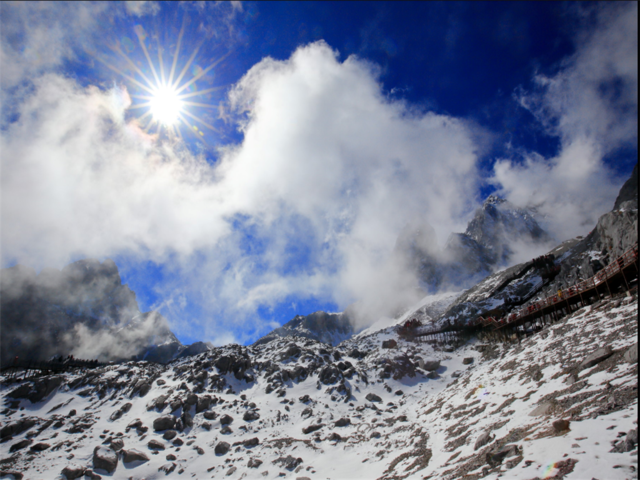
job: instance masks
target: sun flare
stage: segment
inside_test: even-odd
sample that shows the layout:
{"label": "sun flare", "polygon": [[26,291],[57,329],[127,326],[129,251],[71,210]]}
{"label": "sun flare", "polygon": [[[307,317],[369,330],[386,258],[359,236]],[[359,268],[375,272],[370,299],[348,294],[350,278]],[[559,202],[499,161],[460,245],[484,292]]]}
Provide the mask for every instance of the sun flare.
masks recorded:
{"label": "sun flare", "polygon": [[162,85],[154,90],[152,97],[149,102],[149,108],[154,119],[165,126],[171,126],[176,124],[180,119],[180,115],[183,107],[183,103],[180,98],[177,90],[168,85]]}

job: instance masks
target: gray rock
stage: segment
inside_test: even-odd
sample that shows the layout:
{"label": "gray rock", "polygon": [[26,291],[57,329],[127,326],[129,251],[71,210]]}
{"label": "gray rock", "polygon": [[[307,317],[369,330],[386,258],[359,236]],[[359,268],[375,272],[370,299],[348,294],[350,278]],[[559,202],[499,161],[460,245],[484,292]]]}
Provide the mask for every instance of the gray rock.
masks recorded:
{"label": "gray rock", "polygon": [[230,467],[226,474],[226,476],[229,476],[233,474],[237,469],[237,467],[233,466],[231,467]]}
{"label": "gray rock", "polygon": [[217,418],[217,414],[213,411],[205,411],[203,415],[205,419],[210,420],[214,420]]}
{"label": "gray rock", "polygon": [[474,359],[473,357],[467,357],[463,359],[463,365],[468,365],[472,363],[473,363]]}
{"label": "gray rock", "polygon": [[376,438],[380,438],[381,436],[380,432],[376,431],[375,431],[371,433],[370,437],[371,439]]}
{"label": "gray rock", "polygon": [[205,411],[209,409],[211,402],[211,397],[207,395],[208,396],[204,396],[198,397],[196,409],[196,413],[200,413]]}
{"label": "gray rock", "polygon": [[30,450],[34,452],[40,452],[50,448],[51,445],[50,444],[41,442],[42,443],[38,443],[30,447]]}
{"label": "gray rock", "polygon": [[301,458],[296,458],[290,455],[278,458],[273,463],[279,464],[286,469],[290,471],[294,470],[295,468],[303,462]]}
{"label": "gray rock", "polygon": [[250,468],[258,468],[263,462],[262,460],[254,458],[250,458],[247,465]]}
{"label": "gray rock", "polygon": [[139,389],[139,395],[140,397],[144,397],[150,390],[151,389],[151,385],[148,383],[146,382],[142,384]]}
{"label": "gray rock", "polygon": [[383,401],[382,400],[381,397],[373,393],[369,393],[365,397],[367,401],[374,402],[378,403]]}
{"label": "gray rock", "polygon": [[17,435],[33,427],[36,423],[36,419],[27,417],[28,418],[23,418],[13,423],[4,426],[0,431],[0,438],[4,439],[5,438],[10,436]]}
{"label": "gray rock", "polygon": [[184,428],[188,428],[193,427],[193,419],[191,415],[188,411],[183,411],[181,418],[182,422]]}
{"label": "gray rock", "polygon": [[563,419],[558,419],[552,423],[553,428],[556,433],[561,433],[569,430],[570,422],[570,421]]}
{"label": "gray rock", "polygon": [[97,446],[94,450],[93,455],[93,464],[94,468],[102,469],[110,473],[116,470],[118,463],[118,458],[115,452],[109,448],[101,446]]}
{"label": "gray rock", "polygon": [[432,379],[438,379],[439,377],[438,373],[435,371],[430,371],[426,376],[427,378]]}
{"label": "gray rock", "polygon": [[335,424],[336,427],[342,427],[350,425],[350,423],[351,423],[349,418],[345,418],[343,417],[336,421]]}
{"label": "gray rock", "polygon": [[259,445],[260,442],[258,438],[256,437],[253,438],[245,440],[242,442],[243,446],[247,448],[252,447]]}
{"label": "gray rock", "polygon": [[439,367],[440,369],[440,361],[438,360],[425,360],[427,361],[423,361],[419,362],[419,366],[423,369],[429,371],[436,371]]}
{"label": "gray rock", "polygon": [[387,349],[397,348],[397,343],[394,339],[390,339],[382,342],[382,348]]}
{"label": "gray rock", "polygon": [[171,429],[176,425],[176,418],[172,415],[164,415],[155,419],[153,424],[154,430],[159,431]]}
{"label": "gray rock", "polygon": [[184,443],[182,439],[178,437],[172,441],[172,444],[175,446],[182,446]]}
{"label": "gray rock", "polygon": [[174,438],[176,436],[178,432],[176,430],[170,429],[171,430],[166,430],[163,435],[163,438],[166,440],[170,440]]}
{"label": "gray rock", "polygon": [[20,450],[30,445],[34,441],[31,439],[24,439],[10,446],[9,452],[12,453]]}
{"label": "gray rock", "polygon": [[172,454],[168,454],[167,456],[166,454],[166,459],[169,461],[175,461],[177,459],[176,455]]}
{"label": "gray rock", "polygon": [[498,453],[494,454],[487,454],[486,458],[489,465],[493,467],[501,464],[504,459],[519,454],[519,449],[517,445],[505,445]]}
{"label": "gray rock", "polygon": [[223,425],[227,425],[232,423],[234,418],[227,414],[224,414],[220,419],[220,424]]}
{"label": "gray rock", "polygon": [[224,435],[227,435],[232,433],[233,431],[229,426],[225,426],[221,428],[220,433]]}
{"label": "gray rock", "polygon": [[163,471],[167,475],[171,473],[176,469],[177,465],[176,463],[166,463],[158,468],[158,471]]}
{"label": "gray rock", "polygon": [[320,429],[325,426],[322,424],[313,424],[302,428],[302,432],[305,434],[307,434],[311,433]]}
{"label": "gray rock", "polygon": [[190,406],[191,405],[196,405],[198,401],[198,397],[196,394],[192,393],[191,393],[189,394],[188,394],[186,399],[185,404]]}
{"label": "gray rock", "polygon": [[110,448],[115,451],[121,451],[124,446],[124,440],[121,438],[116,438],[111,440],[110,444]]}
{"label": "gray rock", "polygon": [[81,477],[85,475],[86,467],[81,466],[74,464],[64,467],[61,473],[65,476],[67,480],[74,480]]}
{"label": "gray rock", "polygon": [[475,451],[489,443],[492,439],[490,432],[486,432],[479,436],[474,446],[474,451]]}
{"label": "gray rock", "polygon": [[144,453],[138,450],[134,449],[123,451],[123,462],[126,463],[134,462],[136,461],[145,462],[149,461],[149,457]]}
{"label": "gray rock", "polygon": [[546,415],[550,414],[553,407],[553,403],[549,402],[544,402],[536,407],[533,411],[529,413],[529,416],[539,416]]}
{"label": "gray rock", "polygon": [[224,442],[220,442],[216,445],[214,450],[216,455],[222,455],[226,454],[229,450],[230,448],[230,444],[226,442],[222,441]]}
{"label": "gray rock", "polygon": [[610,357],[614,353],[611,348],[607,346],[607,347],[600,348],[590,355],[586,357],[584,361],[579,365],[579,370],[587,369],[594,366]]}
{"label": "gray rock", "polygon": [[249,410],[247,411],[246,411],[243,417],[244,422],[245,421],[252,421],[257,420],[261,417],[260,416],[258,412],[254,410]]}
{"label": "gray rock", "polygon": [[628,363],[638,363],[638,343],[636,343],[628,349],[626,351],[623,356],[624,360]]}
{"label": "gray rock", "polygon": [[153,439],[149,441],[147,445],[149,449],[154,450],[163,450],[166,448],[165,447],[164,443],[160,442],[159,440]]}

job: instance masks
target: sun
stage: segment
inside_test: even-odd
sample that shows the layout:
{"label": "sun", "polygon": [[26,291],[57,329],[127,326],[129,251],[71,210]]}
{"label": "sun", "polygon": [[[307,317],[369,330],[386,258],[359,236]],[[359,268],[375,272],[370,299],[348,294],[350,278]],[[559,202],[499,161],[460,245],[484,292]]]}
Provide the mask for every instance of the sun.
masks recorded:
{"label": "sun", "polygon": [[98,56],[94,57],[111,70],[121,75],[130,82],[141,93],[133,93],[129,96],[136,102],[128,110],[143,109],[143,113],[137,117],[138,124],[149,134],[153,131],[182,138],[182,129],[204,141],[204,132],[197,126],[204,127],[219,134],[218,129],[205,121],[203,117],[192,112],[193,108],[220,109],[217,104],[192,101],[193,97],[202,97],[216,91],[223,90],[222,86],[203,89],[196,88],[195,83],[208,73],[227,57],[230,52],[214,61],[205,69],[193,66],[194,76],[188,80],[184,77],[192,66],[200,46],[196,47],[180,71],[178,67],[180,49],[185,29],[184,23],[178,37],[170,70],[167,72],[163,55],[163,49],[159,44],[157,49],[158,63],[153,62],[147,46],[149,37],[141,25],[136,25],[135,30],[141,48],[148,63],[148,69],[137,64],[122,49],[118,41],[109,48],[119,55],[134,72],[133,76]]}
{"label": "sun", "polygon": [[153,89],[153,92],[149,101],[149,110],[154,120],[167,127],[173,126],[179,122],[181,113],[184,105],[177,90],[169,85],[162,85]]}

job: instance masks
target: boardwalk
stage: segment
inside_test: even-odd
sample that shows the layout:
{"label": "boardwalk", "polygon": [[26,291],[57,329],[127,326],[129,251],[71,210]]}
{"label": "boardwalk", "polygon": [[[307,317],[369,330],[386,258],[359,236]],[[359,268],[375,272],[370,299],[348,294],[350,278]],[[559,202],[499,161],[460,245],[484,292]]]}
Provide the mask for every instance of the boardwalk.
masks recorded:
{"label": "boardwalk", "polygon": [[[521,328],[529,323],[534,331],[548,321],[555,321],[560,317],[597,300],[605,296],[611,296],[619,289],[629,290],[633,282],[637,282],[638,274],[638,243],[591,278],[561,290],[557,294],[529,304],[515,312],[502,317],[479,317],[475,320],[462,327],[450,325],[427,329],[420,328],[408,330],[401,327],[398,332],[403,336],[418,341],[435,341],[441,343],[453,343],[462,341],[464,337],[477,333],[501,333],[505,339],[509,336],[506,330],[512,330],[518,335]],[[525,271],[531,268],[527,263]]]}

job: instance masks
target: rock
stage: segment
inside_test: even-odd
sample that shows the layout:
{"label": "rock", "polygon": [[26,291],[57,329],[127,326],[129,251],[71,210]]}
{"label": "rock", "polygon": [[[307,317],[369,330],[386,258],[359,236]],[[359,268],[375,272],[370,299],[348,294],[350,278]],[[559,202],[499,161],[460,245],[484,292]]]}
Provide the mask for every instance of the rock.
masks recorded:
{"label": "rock", "polygon": [[173,461],[177,459],[177,457],[173,454],[169,454],[165,456],[168,461]]}
{"label": "rock", "polygon": [[556,433],[561,433],[569,430],[570,421],[562,419],[560,419],[553,422],[552,425]]}
{"label": "rock", "polygon": [[336,432],[333,432],[329,437],[328,441],[335,441],[337,442],[342,441],[342,437]]}
{"label": "rock", "polygon": [[233,431],[229,426],[225,426],[221,428],[220,431],[221,434],[226,435],[231,434]]}
{"label": "rock", "polygon": [[189,412],[187,411],[183,411],[181,418],[182,424],[183,424],[183,428],[189,428],[193,427],[193,419]]}
{"label": "rock", "polygon": [[62,376],[50,376],[37,379],[32,385],[28,384],[22,385],[7,395],[11,397],[16,398],[25,398],[29,400],[33,403],[38,403],[48,396],[63,383],[64,379]]}
{"label": "rock", "polygon": [[493,467],[501,464],[504,459],[519,454],[519,450],[517,445],[506,445],[497,453],[492,455],[488,454],[486,455],[487,463]]}
{"label": "rock", "polygon": [[310,417],[312,414],[313,416],[313,410],[311,407],[307,407],[301,412],[301,416],[304,417]]}
{"label": "rock", "polygon": [[10,436],[18,435],[24,431],[28,430],[36,424],[36,419],[27,417],[28,418],[22,418],[16,422],[6,425],[0,430],[0,438],[4,439]]}
{"label": "rock", "polygon": [[336,421],[335,424],[336,427],[342,427],[350,425],[350,419],[348,418],[343,417]]}
{"label": "rock", "polygon": [[611,348],[607,346],[607,347],[597,349],[594,353],[586,357],[584,361],[580,363],[578,369],[583,370],[594,366],[610,357],[614,353]]}
{"label": "rock", "polygon": [[474,359],[473,357],[467,357],[463,359],[463,365],[468,365],[472,363],[473,363]]}
{"label": "rock", "polygon": [[205,453],[204,449],[200,448],[202,447],[196,446],[194,448],[199,455],[203,455]]}
{"label": "rock", "polygon": [[234,418],[227,414],[224,414],[220,419],[220,424],[223,425],[228,425],[232,423]]}
{"label": "rock", "polygon": [[142,427],[142,421],[138,418],[128,424],[126,428],[127,432],[130,429],[134,428],[138,429]]}
{"label": "rock", "polygon": [[439,377],[438,373],[435,371],[430,371],[426,376],[427,378],[432,379],[438,379]]}
{"label": "rock", "polygon": [[230,444],[226,442],[222,441],[224,442],[220,442],[216,445],[214,450],[216,455],[222,455],[226,454],[229,450],[230,448]]}
{"label": "rock", "polygon": [[185,404],[189,406],[194,405],[196,405],[198,401],[198,397],[195,393],[192,393],[188,394],[186,399]]}
{"label": "rock", "polygon": [[93,464],[94,468],[102,469],[110,473],[116,470],[118,462],[118,458],[115,452],[109,448],[101,446],[97,446],[94,450],[93,455]]}
{"label": "rock", "polygon": [[144,397],[150,390],[151,389],[151,385],[150,384],[145,382],[145,383],[142,384],[139,389],[139,395],[140,397]]}
{"label": "rock", "polygon": [[443,349],[444,351],[445,352],[450,353],[454,351],[456,349],[451,345],[445,345]]}
{"label": "rock", "polygon": [[490,433],[491,432],[486,432],[479,436],[474,446],[474,451],[475,451],[489,443],[492,439]]}
{"label": "rock", "polygon": [[273,463],[279,464],[286,469],[290,471],[294,470],[295,468],[303,462],[301,458],[296,458],[290,455],[286,457],[281,457],[273,461]]}
{"label": "rock", "polygon": [[109,447],[116,452],[121,450],[124,446],[124,440],[121,438],[115,438],[110,441],[110,443]]}
{"label": "rock", "polygon": [[209,431],[211,430],[212,426],[209,422],[204,422],[200,424],[201,427],[206,430]]}
{"label": "rock", "polygon": [[259,413],[254,410],[248,410],[250,411],[246,411],[243,417],[244,422],[245,421],[249,421],[258,420],[260,417]]}
{"label": "rock", "polygon": [[389,349],[395,348],[397,347],[397,343],[396,340],[392,339],[390,339],[382,342],[382,348]]}
{"label": "rock", "polygon": [[31,446],[30,450],[34,452],[40,452],[50,448],[51,445],[50,444],[41,442]]}
{"label": "rock", "polygon": [[176,418],[172,415],[164,415],[155,419],[153,424],[154,430],[159,431],[171,429],[176,425]]}
{"label": "rock", "polygon": [[85,475],[86,468],[78,465],[73,464],[67,466],[63,469],[61,473],[65,476],[67,480],[74,480],[81,477]]}
{"label": "rock", "polygon": [[149,457],[144,453],[138,450],[134,449],[123,451],[123,462],[126,463],[134,462],[136,461],[145,462],[149,461]]}
{"label": "rock", "polygon": [[177,465],[176,463],[167,463],[158,468],[158,471],[163,471],[167,475],[171,473],[176,469]]}
{"label": "rock", "polygon": [[161,386],[166,384],[166,381],[162,379],[159,379],[156,381],[157,385]]}
{"label": "rock", "polygon": [[376,438],[380,438],[381,436],[380,432],[376,431],[375,431],[371,433],[370,437],[371,439]]}
{"label": "rock", "polygon": [[462,372],[460,371],[454,371],[451,375],[452,378],[459,378],[462,374]]}
{"label": "rock", "polygon": [[230,467],[226,474],[226,476],[229,476],[233,474],[237,469],[237,467],[233,466],[231,467]]}
{"label": "rock", "polygon": [[196,413],[200,413],[205,411],[209,409],[211,402],[211,397],[207,395],[208,396],[204,396],[198,397],[196,409]]}
{"label": "rock", "polygon": [[184,443],[182,439],[178,437],[173,440],[172,443],[175,446],[182,446]]}
{"label": "rock", "polygon": [[213,411],[205,411],[203,415],[205,419],[210,420],[214,420],[217,418],[217,414]]}
{"label": "rock", "polygon": [[250,458],[247,465],[250,468],[258,468],[263,462],[262,460],[253,458]]}
{"label": "rock", "polygon": [[70,417],[75,416],[77,413],[75,409],[71,409],[73,410],[70,410],[67,416]]}
{"label": "rock", "polygon": [[637,363],[638,361],[638,343],[635,343],[633,346],[626,350],[623,357],[624,361],[628,363]]}
{"label": "rock", "polygon": [[554,405],[550,402],[545,402],[537,406],[531,413],[530,411],[529,416],[539,416],[551,414],[550,413]]}
{"label": "rock", "polygon": [[245,440],[242,442],[243,446],[247,448],[252,447],[259,445],[260,442],[258,438],[256,437],[253,438]]}
{"label": "rock", "polygon": [[369,393],[365,397],[367,401],[374,402],[378,403],[383,401],[382,400],[381,397],[373,393]]}
{"label": "rock", "polygon": [[166,402],[169,397],[168,395],[160,395],[150,402],[147,406],[147,410],[154,410],[152,409],[156,408],[159,410],[163,410],[166,406]]}
{"label": "rock", "polygon": [[20,450],[30,445],[33,441],[32,439],[24,439],[14,444],[10,447],[9,452],[12,453]]}
{"label": "rock", "polygon": [[147,445],[149,449],[154,450],[163,450],[166,448],[165,447],[164,443],[160,442],[159,440],[153,439],[149,441]]}
{"label": "rock", "polygon": [[401,390],[397,390],[395,393],[395,395],[400,396],[404,394],[405,393]]}
{"label": "rock", "polygon": [[421,361],[419,362],[419,366],[423,369],[429,371],[436,371],[439,367],[440,369],[440,361],[438,360],[427,360],[425,361]]}
{"label": "rock", "polygon": [[305,434],[307,434],[311,433],[320,429],[325,425],[323,424],[313,424],[302,428],[302,432]]}
{"label": "rock", "polygon": [[163,435],[163,439],[167,440],[171,440],[172,439],[176,436],[178,432],[176,430],[170,429],[171,430],[166,430]]}
{"label": "rock", "polygon": [[310,397],[307,394],[300,397],[299,396],[299,401],[302,403],[306,403],[310,401]]}
{"label": "rock", "polygon": [[321,383],[327,385],[333,384],[337,382],[342,379],[342,372],[336,365],[330,364],[325,366],[319,371],[318,378]]}

